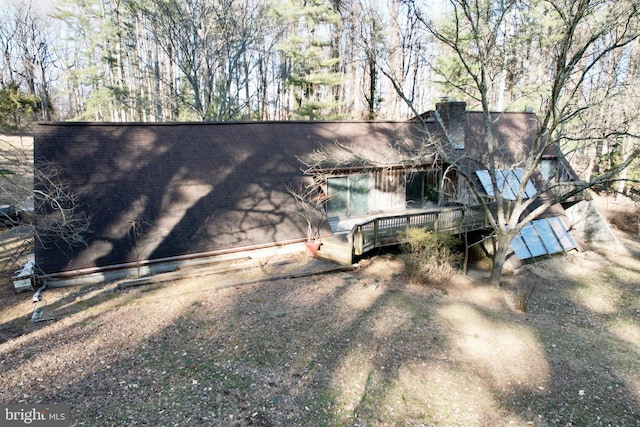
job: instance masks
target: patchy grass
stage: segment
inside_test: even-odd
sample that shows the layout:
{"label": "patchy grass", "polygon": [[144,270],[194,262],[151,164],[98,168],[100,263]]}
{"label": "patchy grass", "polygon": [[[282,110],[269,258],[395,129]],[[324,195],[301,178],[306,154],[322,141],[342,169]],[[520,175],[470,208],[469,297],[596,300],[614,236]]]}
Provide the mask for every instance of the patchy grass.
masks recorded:
{"label": "patchy grass", "polygon": [[[221,277],[213,276],[121,290],[112,285],[46,290],[48,316],[57,315],[56,319],[33,324],[28,319],[33,309],[29,294],[14,295],[6,283],[0,290],[0,400],[5,403],[61,403],[70,405],[72,425],[220,425],[285,425],[334,426],[433,425],[464,426],[513,425],[640,426],[640,243],[622,236],[620,247],[556,257],[528,267],[523,274],[506,277],[504,289],[492,288],[479,279],[455,275],[444,285],[431,286],[405,283],[402,262],[395,256],[382,256],[363,263],[357,271],[220,287]],[[507,290],[525,288],[534,282],[535,288],[528,298],[528,312],[520,312]]]}

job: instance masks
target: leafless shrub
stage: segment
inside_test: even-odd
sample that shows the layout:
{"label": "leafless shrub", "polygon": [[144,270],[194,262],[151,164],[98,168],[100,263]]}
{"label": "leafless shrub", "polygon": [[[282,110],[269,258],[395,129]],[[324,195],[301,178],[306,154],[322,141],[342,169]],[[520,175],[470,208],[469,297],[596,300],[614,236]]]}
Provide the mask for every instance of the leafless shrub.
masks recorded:
{"label": "leafless shrub", "polygon": [[325,192],[322,190],[320,182],[315,180],[308,184],[301,182],[297,187],[288,186],[287,190],[293,198],[295,203],[295,212],[299,213],[305,220],[307,227],[307,240],[311,241],[319,237],[322,228],[326,223],[327,219],[325,213],[325,205],[328,198]]}
{"label": "leafless shrub", "polygon": [[442,282],[451,277],[463,258],[453,249],[461,242],[456,237],[448,234],[434,232],[424,228],[409,228],[405,233],[405,237],[402,247],[406,275],[409,281],[416,283]]}
{"label": "leafless shrub", "polygon": [[6,244],[0,241],[0,252],[9,262],[5,264],[5,268],[12,268],[29,251],[33,249],[34,243],[43,247],[54,241],[63,242],[71,247],[85,244],[85,235],[89,232],[90,218],[80,212],[80,205],[77,195],[71,192],[63,180],[59,170],[46,163],[39,164],[34,168],[32,152],[28,149],[1,138],[0,157],[0,203],[3,207],[0,211],[0,221],[5,228],[21,227],[21,236],[30,235],[32,238],[23,238],[21,244]]}
{"label": "leafless shrub", "polygon": [[77,195],[69,191],[67,186],[61,181],[59,171],[49,165],[39,165],[34,171],[34,209],[38,214],[35,218],[35,235],[41,245],[52,238],[62,241],[71,246],[76,246],[85,244],[84,236],[89,230],[90,221],[88,217],[79,213],[79,204]]}

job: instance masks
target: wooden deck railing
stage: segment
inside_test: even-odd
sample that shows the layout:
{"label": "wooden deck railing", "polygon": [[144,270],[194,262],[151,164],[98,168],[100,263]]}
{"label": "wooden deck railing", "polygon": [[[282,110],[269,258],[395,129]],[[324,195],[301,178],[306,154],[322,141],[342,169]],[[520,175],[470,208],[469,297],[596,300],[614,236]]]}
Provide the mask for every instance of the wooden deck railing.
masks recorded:
{"label": "wooden deck railing", "polygon": [[[375,248],[402,243],[404,232],[410,227],[424,227],[437,232],[445,232],[451,234],[460,234],[470,231],[486,229],[490,227],[489,220],[484,210],[480,205],[460,207],[440,207],[432,210],[375,217],[355,225],[348,234],[347,244],[352,255],[359,256]],[[587,191],[576,194],[575,199],[589,198]],[[512,202],[505,201],[504,210],[510,212]],[[495,216],[497,206],[494,202],[488,206]],[[566,187],[558,189],[566,191]],[[566,183],[567,187],[574,184]]]}
{"label": "wooden deck railing", "polygon": [[484,229],[489,227],[487,217],[481,206],[472,207],[441,208],[437,210],[414,213],[407,213],[374,218],[368,221],[355,225],[352,229],[350,235],[352,240],[353,254],[357,256],[375,248],[401,243],[403,234],[409,227],[425,227],[434,231],[452,234],[460,234],[468,231]]}

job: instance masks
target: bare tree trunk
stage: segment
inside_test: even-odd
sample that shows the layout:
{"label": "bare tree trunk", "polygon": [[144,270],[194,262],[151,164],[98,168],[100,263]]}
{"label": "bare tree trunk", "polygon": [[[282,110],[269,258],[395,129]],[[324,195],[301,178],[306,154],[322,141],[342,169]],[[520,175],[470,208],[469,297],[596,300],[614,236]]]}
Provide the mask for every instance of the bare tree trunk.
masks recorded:
{"label": "bare tree trunk", "polygon": [[250,86],[251,78],[249,68],[249,60],[247,56],[246,51],[243,55],[243,60],[244,82],[245,91],[246,113],[246,120],[252,120],[252,115],[251,90]]}
{"label": "bare tree trunk", "polygon": [[265,120],[266,100],[267,85],[265,73],[265,59],[261,54],[257,61],[257,68],[258,72],[257,83],[257,96],[256,103],[258,120]]}
{"label": "bare tree trunk", "polygon": [[[628,172],[628,168],[624,168],[621,172],[618,177],[619,181],[617,183],[616,200],[620,202],[624,198],[625,194],[625,189]],[[634,147],[634,141],[628,136],[623,139],[622,146],[622,161],[625,161],[632,155]]]}
{"label": "bare tree trunk", "polygon": [[504,234],[500,234],[496,236],[495,249],[492,260],[493,261],[489,280],[489,284],[496,286],[500,286],[500,280],[502,276],[502,272],[505,264],[511,240],[511,236]]}
{"label": "bare tree trunk", "polygon": [[[402,50],[400,44],[400,27],[398,14],[399,14],[400,0],[390,0],[389,5],[390,14],[389,21],[389,35],[387,40],[389,63],[389,72],[394,78],[400,87],[404,87],[404,71],[402,65]],[[386,119],[392,119],[399,118],[400,115],[399,110],[400,99],[395,94],[392,86],[387,90],[388,94],[385,101],[386,107]]]}
{"label": "bare tree trunk", "polygon": [[376,100],[377,96],[377,66],[375,58],[374,59],[371,54],[368,59],[367,63],[369,74],[369,78],[368,95],[366,96],[368,108],[367,118],[371,120],[375,119],[377,115],[377,104]]}

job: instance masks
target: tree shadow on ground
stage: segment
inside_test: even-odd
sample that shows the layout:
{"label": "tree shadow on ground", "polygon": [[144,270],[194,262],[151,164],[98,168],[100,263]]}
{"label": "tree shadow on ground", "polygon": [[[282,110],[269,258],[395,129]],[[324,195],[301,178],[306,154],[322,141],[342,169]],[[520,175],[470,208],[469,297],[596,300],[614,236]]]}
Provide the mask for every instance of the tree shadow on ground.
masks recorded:
{"label": "tree shadow on ground", "polygon": [[[125,295],[116,288],[114,284],[106,285],[102,284],[78,286],[63,288],[47,288],[41,294],[41,301],[36,303],[33,299],[34,292],[24,292],[17,294],[11,290],[11,285],[7,283],[2,286],[2,296],[4,309],[0,311],[0,316],[5,319],[0,324],[0,344],[9,340],[21,337],[47,327],[47,323],[56,322],[67,317],[80,314],[85,311],[89,311],[98,306],[106,306],[111,308],[110,301],[117,300],[121,304],[126,304],[134,295]],[[40,317],[32,319],[33,312],[37,307],[42,307],[42,313]]]}
{"label": "tree shadow on ground", "polygon": [[[539,392],[533,393],[518,388],[499,395],[504,408],[521,411],[524,417],[537,425],[637,425],[640,418],[640,398],[637,387],[640,368],[640,338],[640,313],[629,310],[630,306],[638,303],[636,282],[614,277],[619,267],[612,263],[613,268],[596,269],[596,265],[589,262],[592,257],[587,253],[575,255],[572,260],[565,260],[564,265],[556,259],[552,267],[560,267],[550,276],[543,270],[529,302],[529,312],[525,316],[526,322],[535,333],[540,346],[544,349],[549,370],[547,383],[540,386]],[[615,326],[620,322],[628,325],[638,333],[637,341],[626,339],[616,332]],[[639,272],[633,269],[637,281]]]}
{"label": "tree shadow on ground", "polygon": [[[638,381],[638,348],[610,333],[609,322],[621,312],[630,323],[640,325],[637,315],[624,310],[636,300],[623,302],[604,314],[580,299],[583,283],[574,280],[571,270],[558,271],[553,281],[543,276],[531,297],[529,313],[516,313],[505,304],[502,291],[467,278],[452,280],[447,290],[407,284],[396,256],[377,259],[355,271],[218,288],[214,276],[145,289],[124,290],[128,302],[94,313],[70,317],[25,340],[45,337],[58,345],[5,371],[7,380],[2,399],[9,403],[38,401],[71,404],[73,424],[132,425],[136,423],[194,425],[505,425],[605,424],[632,425],[640,418],[638,397],[633,381]],[[15,357],[26,349],[2,349],[4,358]],[[23,374],[41,368],[40,374],[24,379]]]}

